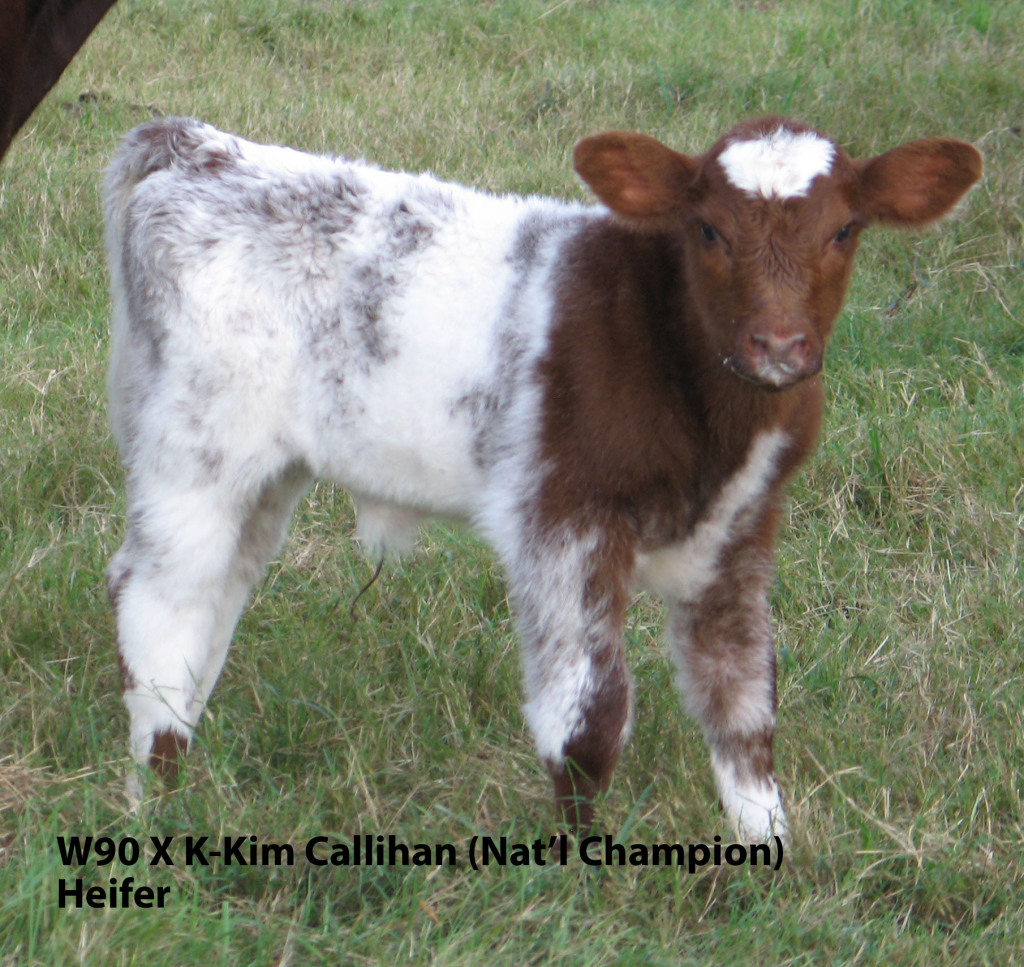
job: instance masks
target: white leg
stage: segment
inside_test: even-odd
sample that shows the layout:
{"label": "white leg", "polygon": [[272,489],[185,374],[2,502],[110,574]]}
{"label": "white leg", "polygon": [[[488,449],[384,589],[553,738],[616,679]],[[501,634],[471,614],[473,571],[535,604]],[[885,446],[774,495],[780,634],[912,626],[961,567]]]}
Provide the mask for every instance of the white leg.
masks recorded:
{"label": "white leg", "polygon": [[133,757],[142,764],[154,755],[163,761],[188,744],[195,721],[194,695],[210,657],[211,643],[227,577],[238,540],[238,515],[214,488],[155,494],[155,487],[148,490],[149,503],[132,508],[126,541],[111,564],[107,580],[116,612],[118,643],[125,689],[124,699],[130,715],[130,744]]}
{"label": "white leg", "polygon": [[196,724],[223,665],[233,630],[250,588],[280,544],[295,503],[308,483],[308,472],[292,469],[264,486],[255,499],[243,499],[218,483],[177,491],[154,481],[137,488],[146,497],[132,505],[127,538],[109,568],[108,585],[115,610],[126,707],[130,716],[130,750],[137,763],[152,766],[169,776],[174,772],[178,755],[187,748]]}
{"label": "white leg", "polygon": [[256,503],[249,511],[241,528],[238,544],[229,569],[211,637],[209,652],[200,676],[190,716],[194,722],[198,721],[223,668],[234,631],[251,589],[263,574],[270,560],[279,550],[284,540],[295,506],[309,486],[311,475],[304,465],[294,465],[280,477],[272,480],[265,485]]}

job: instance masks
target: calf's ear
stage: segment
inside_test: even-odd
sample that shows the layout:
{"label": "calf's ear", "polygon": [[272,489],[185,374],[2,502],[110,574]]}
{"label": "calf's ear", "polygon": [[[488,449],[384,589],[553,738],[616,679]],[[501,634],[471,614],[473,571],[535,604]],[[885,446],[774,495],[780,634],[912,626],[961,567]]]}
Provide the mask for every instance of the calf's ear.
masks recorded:
{"label": "calf's ear", "polygon": [[651,137],[635,133],[611,131],[584,138],[576,144],[573,158],[576,171],[602,202],[623,219],[637,227],[655,230],[676,221],[685,208],[687,190],[695,177],[696,161],[672,150]]}
{"label": "calf's ear", "polygon": [[897,225],[915,226],[929,223],[948,213],[981,176],[983,164],[981,154],[971,145],[954,139],[935,138],[912,141],[869,160],[860,162],[859,207],[865,220]]}

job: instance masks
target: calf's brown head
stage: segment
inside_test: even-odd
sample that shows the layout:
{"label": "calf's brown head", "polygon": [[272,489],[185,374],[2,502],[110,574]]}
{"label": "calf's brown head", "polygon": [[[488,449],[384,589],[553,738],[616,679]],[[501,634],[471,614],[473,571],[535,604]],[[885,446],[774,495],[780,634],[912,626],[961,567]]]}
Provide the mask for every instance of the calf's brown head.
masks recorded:
{"label": "calf's brown head", "polygon": [[970,144],[947,138],[915,140],[868,160],[853,160],[835,143],[805,125],[784,118],[768,117],[736,127],[701,156],[682,155],[646,135],[612,131],[581,139],[574,151],[575,169],[603,203],[622,220],[641,231],[668,234],[677,246],[696,320],[717,357],[738,376],[769,389],[784,389],[820,372],[826,340],[844,297],[860,232],[873,223],[903,226],[922,226],[948,213],[981,175],[982,157]]}

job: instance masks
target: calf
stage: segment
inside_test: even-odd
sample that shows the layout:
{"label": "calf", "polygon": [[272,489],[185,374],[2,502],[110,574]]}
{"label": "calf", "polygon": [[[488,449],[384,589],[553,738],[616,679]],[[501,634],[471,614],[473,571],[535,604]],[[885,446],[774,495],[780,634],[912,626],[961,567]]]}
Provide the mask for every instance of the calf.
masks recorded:
{"label": "calf", "polygon": [[567,828],[587,829],[631,728],[631,688],[621,630],[635,583],[666,599],[668,641],[685,707],[703,728],[722,805],[740,836],[757,841],[785,831],[785,819],[773,768],[775,669],[767,600],[781,488],[812,446],[822,412],[821,353],[844,294],[860,230],[869,224],[922,225],[948,212],[980,174],[981,156],[969,145],[948,139],[917,140],[867,161],[854,161],[834,142],[791,120],[768,118],[735,128],[702,156],[684,156],[643,135],[610,131],[576,145],[575,168],[604,205],[594,207],[484,194],[432,179],[250,143],[194,121],[167,118],[130,133],[108,172],[106,209],[114,314],[109,390],[112,422],[126,464],[129,513],[126,539],[109,568],[133,757],[173,772],[217,679],[248,592],[279,547],[294,506],[315,476],[337,481],[354,495],[360,539],[375,553],[408,547],[423,516],[469,520],[492,542],[504,566],[522,648],[527,720]]}

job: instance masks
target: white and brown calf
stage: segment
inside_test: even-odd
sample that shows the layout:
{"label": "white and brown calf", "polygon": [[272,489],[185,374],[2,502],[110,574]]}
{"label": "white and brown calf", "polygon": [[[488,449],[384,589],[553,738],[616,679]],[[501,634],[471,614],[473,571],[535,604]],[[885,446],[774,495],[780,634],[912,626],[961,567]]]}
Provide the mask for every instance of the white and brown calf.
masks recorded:
{"label": "white and brown calf", "polygon": [[575,149],[575,168],[604,204],[598,208],[485,194],[431,179],[247,142],[194,121],[168,118],[143,125],[128,136],[108,172],[106,208],[114,313],[109,389],[113,425],[127,466],[128,534],[108,573],[135,759],[170,771],[188,742],[220,672],[246,595],[282,542],[292,509],[315,476],[348,487],[359,510],[358,534],[374,552],[407,548],[422,517],[440,515],[470,521],[492,542],[507,572],[525,674],[525,715],[568,828],[591,825],[594,796],[606,788],[631,726],[631,685],[623,654],[622,627],[630,590],[639,583],[668,603],[667,637],[685,707],[703,726],[723,807],[741,837],[759,840],[786,830],[773,764],[775,668],[767,602],[780,491],[813,444],[822,411],[822,350],[844,294],[859,233],[868,224],[922,225],[947,213],[981,173],[981,156],[967,144],[947,139],[918,140],[866,161],[853,161],[834,142],[791,120],[768,118],[736,128],[701,156],[684,156],[643,135],[611,132],[584,139]]}

